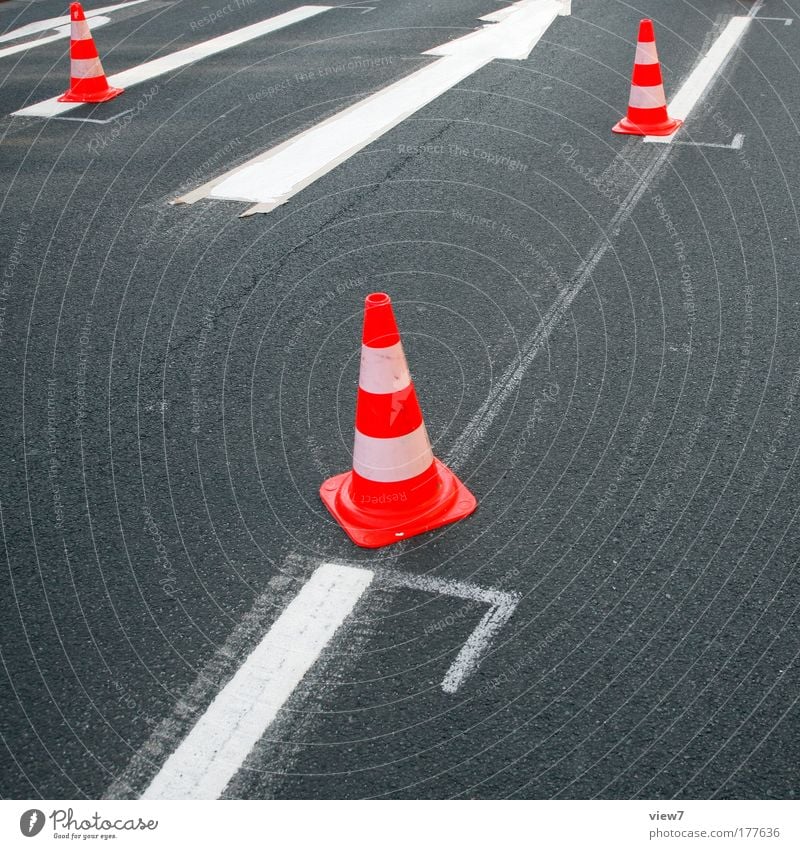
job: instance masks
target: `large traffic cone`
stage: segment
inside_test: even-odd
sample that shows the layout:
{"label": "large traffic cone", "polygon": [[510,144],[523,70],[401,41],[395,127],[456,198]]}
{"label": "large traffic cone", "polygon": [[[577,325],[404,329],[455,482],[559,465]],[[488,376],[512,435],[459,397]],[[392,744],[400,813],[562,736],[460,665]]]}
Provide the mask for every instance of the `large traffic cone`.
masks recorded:
{"label": "large traffic cone", "polygon": [[81,102],[94,103],[107,101],[123,93],[123,89],[110,87],[107,80],[81,4],[76,1],[70,5],[71,32],[70,54],[71,58],[71,74],[70,87],[58,100],[64,102]]}
{"label": "large traffic cone", "polygon": [[634,64],[627,116],[620,120],[612,129],[616,133],[640,135],[669,135],[680,127],[681,121],[669,117],[667,107],[661,71],[657,53],[653,23],[651,19],[643,19],[640,23],[638,42]]}
{"label": "large traffic cone", "polygon": [[362,547],[377,548],[451,523],[470,515],[477,507],[476,499],[454,474],[433,455],[413,383],[410,376],[389,296],[383,293],[373,293],[366,297],[358,395],[357,400],[352,471],[331,478],[323,483],[319,493],[325,505],[353,542]]}

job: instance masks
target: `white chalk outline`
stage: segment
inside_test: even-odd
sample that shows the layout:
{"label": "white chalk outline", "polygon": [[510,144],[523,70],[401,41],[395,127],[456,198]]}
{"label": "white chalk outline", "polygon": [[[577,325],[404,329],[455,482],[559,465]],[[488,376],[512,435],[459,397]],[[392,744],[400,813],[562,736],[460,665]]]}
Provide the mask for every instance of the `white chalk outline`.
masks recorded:
{"label": "white chalk outline", "polygon": [[441,684],[442,690],[449,694],[455,693],[469,676],[475,671],[488,651],[495,636],[512,616],[521,598],[518,593],[486,588],[473,584],[427,576],[418,576],[393,570],[383,570],[379,568],[375,570],[376,579],[388,586],[405,588],[488,604],[489,608],[469,637],[448,670]]}

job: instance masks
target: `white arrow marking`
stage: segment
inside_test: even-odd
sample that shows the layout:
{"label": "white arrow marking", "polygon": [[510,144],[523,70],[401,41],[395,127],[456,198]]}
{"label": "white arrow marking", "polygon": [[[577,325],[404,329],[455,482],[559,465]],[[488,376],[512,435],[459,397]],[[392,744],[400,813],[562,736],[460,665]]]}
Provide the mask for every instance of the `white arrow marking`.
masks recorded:
{"label": "white arrow marking", "polygon": [[559,14],[567,14],[568,5],[558,0],[522,0],[489,16],[494,23],[429,51],[425,55],[440,56],[438,60],[315,126],[177,199],[175,203],[192,203],[206,197],[255,203],[245,214],[271,211],[470,75],[496,58],[525,59]]}
{"label": "white arrow marking", "polygon": [[[127,88],[170,72],[207,57],[240,45],[265,34],[270,33],[329,10],[329,6],[308,5],[299,7],[287,12],[150,61],[108,77],[109,84],[113,87]],[[28,117],[32,116],[50,118],[76,108],[82,103],[59,102],[57,97],[15,111],[11,115]]]}

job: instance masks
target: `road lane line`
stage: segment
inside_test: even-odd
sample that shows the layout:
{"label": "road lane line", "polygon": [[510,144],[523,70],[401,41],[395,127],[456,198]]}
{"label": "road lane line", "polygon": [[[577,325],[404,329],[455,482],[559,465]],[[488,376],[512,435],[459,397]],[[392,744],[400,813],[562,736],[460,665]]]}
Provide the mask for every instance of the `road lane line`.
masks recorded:
{"label": "road lane line", "polygon": [[[109,799],[131,798],[143,792],[142,798],[218,798],[277,715],[280,708],[369,587],[413,590],[485,604],[489,607],[448,669],[440,685],[445,693],[454,693],[476,669],[489,650],[498,631],[509,620],[520,600],[519,594],[459,581],[404,573],[388,567],[368,568],[325,562],[314,569],[309,580],[268,629],[264,625],[276,607],[285,603],[285,587],[310,572],[302,557],[291,556],[285,571],[275,576],[249,612],[205,665],[168,717],[163,718],[103,796]],[[347,656],[359,655],[369,632],[358,628],[348,632]],[[154,765],[163,765],[153,778]]]}
{"label": "road lane line", "polygon": [[[284,13],[150,61],[108,77],[109,85],[113,87],[128,88],[242,44],[264,35],[281,29],[329,10],[334,7],[315,5],[305,5]],[[55,97],[13,112],[14,116],[50,118],[83,105],[79,103],[62,103]]]}
{"label": "road lane line", "polygon": [[[692,72],[668,106],[668,114],[673,118],[685,121],[714,80],[747,29],[754,19],[751,15],[733,17],[726,27],[700,62]],[[667,144],[671,142],[680,131],[680,128],[668,136],[646,136],[644,142]]]}
{"label": "road lane line", "polygon": [[[457,439],[444,461],[456,471],[461,469],[481,442],[506,403],[514,399],[524,377],[540,351],[548,342],[551,334],[559,326],[574,300],[592,278],[593,273],[613,243],[620,230],[632,215],[634,209],[669,156],[670,145],[664,145],[653,160],[645,167],[641,175],[615,214],[605,231],[595,243],[587,258],[582,262],[569,284],[560,291],[556,299],[512,362],[502,375]],[[618,153],[615,161],[625,168],[633,167],[627,148]],[[739,22],[730,32],[723,46],[738,32],[736,43],[747,25]],[[751,22],[763,3],[757,2],[746,17],[732,19]],[[646,137],[645,141],[661,142],[672,137]],[[711,54],[720,42],[721,35],[706,56]],[[684,105],[690,103],[687,93]]]}
{"label": "road lane line", "polygon": [[323,563],[281,614],[265,636],[214,700],[166,762],[142,795],[142,799],[217,799],[229,782],[291,694],[352,610],[372,581],[374,573],[366,569]]}
{"label": "road lane line", "polygon": [[437,61],[405,77],[339,113],[177,199],[174,203],[193,203],[205,197],[254,203],[244,214],[269,212],[342,163],[470,75],[495,59],[525,59],[559,14],[565,14],[564,0],[519,0],[480,29],[428,51],[424,54],[440,57]]}

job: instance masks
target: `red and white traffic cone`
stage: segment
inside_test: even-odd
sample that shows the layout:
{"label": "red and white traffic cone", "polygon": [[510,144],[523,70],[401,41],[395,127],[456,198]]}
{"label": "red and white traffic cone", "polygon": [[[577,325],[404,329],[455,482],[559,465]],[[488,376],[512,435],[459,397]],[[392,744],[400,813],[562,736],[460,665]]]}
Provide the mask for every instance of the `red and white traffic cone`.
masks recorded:
{"label": "red and white traffic cone", "polygon": [[81,4],[75,1],[70,7],[71,31],[70,53],[71,59],[71,74],[70,87],[58,100],[64,102],[81,102],[94,103],[107,101],[123,93],[123,89],[109,86]]}
{"label": "red and white traffic cone", "polygon": [[434,457],[404,353],[389,296],[383,293],[373,293],[366,298],[363,331],[360,376],[357,402],[352,471],[331,478],[323,483],[319,493],[325,505],[353,542],[362,547],[377,548],[451,523],[470,515],[477,507],[477,500],[453,473]]}
{"label": "red and white traffic cone", "polygon": [[657,53],[653,23],[651,19],[643,19],[640,23],[639,34],[632,79],[627,116],[621,119],[613,128],[614,133],[641,135],[670,135],[681,126],[682,121],[669,118],[660,65]]}

